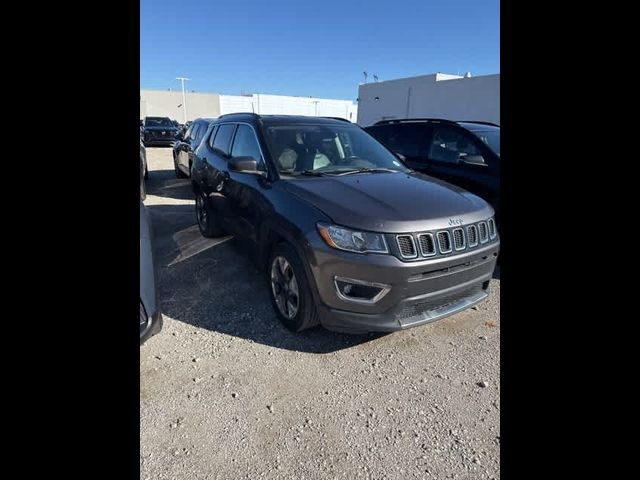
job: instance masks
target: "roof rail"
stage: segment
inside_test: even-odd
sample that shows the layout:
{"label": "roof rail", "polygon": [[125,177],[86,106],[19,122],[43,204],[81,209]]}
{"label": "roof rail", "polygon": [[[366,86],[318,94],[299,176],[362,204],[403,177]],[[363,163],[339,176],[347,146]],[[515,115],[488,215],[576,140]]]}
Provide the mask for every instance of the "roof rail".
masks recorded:
{"label": "roof rail", "polygon": [[483,121],[465,120],[459,120],[459,122],[471,123],[478,124],[494,126],[499,127],[499,125],[492,122]]}
{"label": "roof rail", "polygon": [[258,118],[260,117],[260,115],[252,112],[233,112],[235,113],[230,113],[221,115],[216,118],[218,119],[229,116],[238,115],[249,115]]}
{"label": "roof rail", "polygon": [[342,121],[349,123],[353,123],[350,120],[340,117],[324,116],[319,118],[332,119]]}
{"label": "roof rail", "polygon": [[404,119],[394,119],[380,120],[373,125],[378,125],[394,123],[410,122],[419,121],[433,121],[449,123],[458,123],[455,121],[446,119],[438,118],[408,118]]}

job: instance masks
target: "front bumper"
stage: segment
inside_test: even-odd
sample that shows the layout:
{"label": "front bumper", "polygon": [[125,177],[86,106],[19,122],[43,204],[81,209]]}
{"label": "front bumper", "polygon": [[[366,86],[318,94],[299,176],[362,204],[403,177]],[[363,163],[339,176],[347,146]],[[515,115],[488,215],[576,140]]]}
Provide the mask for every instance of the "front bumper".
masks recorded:
{"label": "front bumper", "polygon": [[[319,244],[314,245],[314,260],[310,266],[317,287],[318,297],[318,311],[322,325],[329,330],[351,333],[376,332],[388,332],[406,329],[435,321],[462,311],[480,302],[488,296],[489,282],[492,278],[499,250],[499,241],[495,240],[483,247],[456,255],[415,262],[404,262],[391,255],[364,255],[334,250]],[[358,303],[342,298],[336,290],[334,280],[336,276],[389,285],[390,291],[377,302],[368,304]]]}
{"label": "front bumper", "polygon": [[154,335],[160,332],[162,328],[163,322],[163,318],[161,313],[159,308],[153,315],[149,316],[146,325],[140,325],[140,346],[147,340]]}

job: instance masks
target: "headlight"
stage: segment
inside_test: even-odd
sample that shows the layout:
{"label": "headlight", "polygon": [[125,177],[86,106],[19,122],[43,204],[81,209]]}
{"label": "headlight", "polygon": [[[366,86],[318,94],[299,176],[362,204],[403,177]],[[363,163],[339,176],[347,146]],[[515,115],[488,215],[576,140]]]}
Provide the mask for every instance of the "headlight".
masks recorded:
{"label": "headlight", "polygon": [[324,241],[330,246],[338,249],[360,253],[388,253],[388,248],[384,236],[378,233],[356,231],[333,225],[318,223],[317,226],[320,234]]}

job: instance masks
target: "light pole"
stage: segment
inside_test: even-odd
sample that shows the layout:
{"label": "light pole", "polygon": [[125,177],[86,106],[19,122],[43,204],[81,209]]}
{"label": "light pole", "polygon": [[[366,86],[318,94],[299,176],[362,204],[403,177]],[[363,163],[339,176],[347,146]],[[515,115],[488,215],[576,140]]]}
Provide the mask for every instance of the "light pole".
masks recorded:
{"label": "light pole", "polygon": [[182,90],[183,104],[184,122],[186,125],[187,119],[187,111],[186,100],[184,82],[190,80],[190,79],[183,77],[177,77],[176,79],[181,81]]}

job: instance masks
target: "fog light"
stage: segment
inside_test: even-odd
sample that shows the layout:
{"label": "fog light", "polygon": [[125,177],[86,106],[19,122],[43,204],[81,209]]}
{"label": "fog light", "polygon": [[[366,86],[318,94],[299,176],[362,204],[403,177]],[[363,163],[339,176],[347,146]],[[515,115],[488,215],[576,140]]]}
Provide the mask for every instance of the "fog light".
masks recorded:
{"label": "fog light", "polygon": [[386,295],[390,290],[392,286],[384,284],[364,281],[336,276],[334,279],[335,288],[339,297],[344,300],[361,303],[376,303]]}

